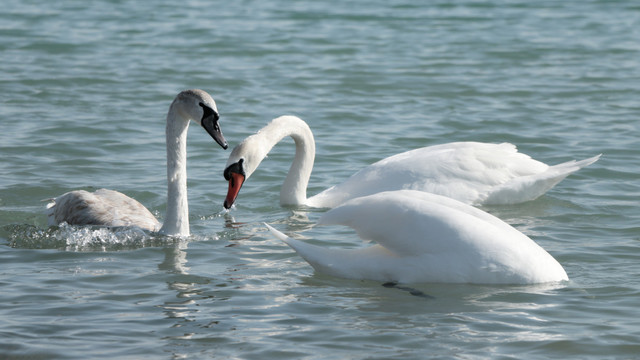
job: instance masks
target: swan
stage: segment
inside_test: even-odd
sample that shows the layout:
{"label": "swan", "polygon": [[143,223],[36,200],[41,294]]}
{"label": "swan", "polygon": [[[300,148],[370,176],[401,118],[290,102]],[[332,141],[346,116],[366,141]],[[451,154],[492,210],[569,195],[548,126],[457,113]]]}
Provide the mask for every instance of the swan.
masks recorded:
{"label": "swan", "polygon": [[350,200],[341,205],[326,212],[318,221],[318,225],[345,225],[353,228],[362,239],[372,240],[378,244],[369,247],[353,249],[338,249],[321,247],[288,237],[265,223],[273,235],[291,247],[313,267],[316,271],[343,278],[405,283],[464,283],[487,284],[529,284],[566,281],[568,277],[564,269],[550,254],[528,237],[496,217],[474,207],[444,196],[412,190],[400,190],[379,193]]}
{"label": "swan", "polygon": [[472,205],[493,204],[515,204],[535,199],[546,192],[571,173],[598,160],[600,155],[581,161],[572,161],[553,166],[549,166],[517,151],[514,145],[507,143],[497,144],[473,142],[457,142],[420,148],[395,155],[379,161],[357,172],[343,183],[332,187],[308,199],[306,192],[315,157],[315,145],[313,135],[308,125],[297,116],[282,116],[273,120],[257,133],[248,137],[234,148],[228,159],[223,177],[229,182],[224,207],[228,209],[233,205],[243,184],[252,174],[274,145],[288,135],[295,141],[295,157],[281,189],[280,200],[281,205],[303,205],[322,208],[332,208],[352,198],[390,190],[413,189],[447,196]]}
{"label": "swan", "polygon": [[214,99],[206,92],[199,89],[181,91],[173,101],[167,114],[166,122],[167,175],[168,189],[167,210],[164,223],[160,224],[150,211],[137,201],[117,191],[102,189],[91,192],[80,190],[70,191],[51,200],[46,209],[49,227],[63,222],[76,225],[130,226],[136,226],[146,230],[162,233],[168,235],[189,236],[188,202],[187,197],[186,151],[187,132],[190,120],[202,126],[223,149],[227,149],[228,145],[219,126],[219,115]]}

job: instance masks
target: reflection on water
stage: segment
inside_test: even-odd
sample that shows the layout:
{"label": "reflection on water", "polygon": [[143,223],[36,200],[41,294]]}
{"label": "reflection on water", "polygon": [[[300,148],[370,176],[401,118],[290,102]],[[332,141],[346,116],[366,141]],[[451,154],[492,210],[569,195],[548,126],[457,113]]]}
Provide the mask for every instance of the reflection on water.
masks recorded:
{"label": "reflection on water", "polygon": [[173,245],[174,246],[167,246],[162,249],[165,254],[164,261],[158,265],[158,269],[165,271],[178,274],[188,274],[189,269],[186,265],[187,261],[186,256],[187,254],[185,250],[188,248],[188,243],[186,239],[177,239]]}
{"label": "reflection on water", "polygon": [[[208,280],[190,275],[189,272],[190,268],[187,265],[187,253],[188,241],[185,239],[179,239],[173,245],[164,247],[163,251],[165,255],[164,260],[158,265],[158,269],[173,275],[167,278],[167,288],[176,294],[158,306],[162,310],[166,318],[172,320],[168,330],[175,329],[179,329],[191,322],[195,321],[195,316],[200,311],[196,308],[199,304],[197,302],[202,292],[199,285],[208,283]],[[165,336],[163,340],[186,340],[192,338],[194,332],[189,332],[179,331],[176,335],[171,331],[171,335]],[[173,357],[180,357],[176,352]]]}

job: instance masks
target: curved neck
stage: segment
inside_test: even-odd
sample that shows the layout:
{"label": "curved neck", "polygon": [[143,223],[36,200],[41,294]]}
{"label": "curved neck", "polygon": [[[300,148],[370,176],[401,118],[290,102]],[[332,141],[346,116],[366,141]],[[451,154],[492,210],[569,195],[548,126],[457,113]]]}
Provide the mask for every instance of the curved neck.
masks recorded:
{"label": "curved neck", "polygon": [[307,188],[313,167],[315,156],[315,142],[311,131],[305,122],[303,126],[295,127],[290,134],[294,141],[295,145],[295,156],[289,171],[282,186],[280,196],[280,201],[282,205],[301,205],[305,203],[307,199]]}
{"label": "curved neck", "polygon": [[167,114],[166,133],[167,167],[168,196],[167,203],[167,209],[164,222],[159,232],[169,235],[189,236],[189,218],[187,188],[186,155],[187,149],[186,145],[189,120],[184,119],[176,113],[178,112],[173,105]]}
{"label": "curved neck", "polygon": [[275,119],[259,132],[257,136],[264,136],[266,152],[268,152],[272,147],[286,136],[290,136],[295,141],[295,156],[291,166],[282,186],[280,196],[280,203],[283,205],[302,205],[307,201],[306,192],[310,176],[313,168],[315,156],[315,143],[313,135],[309,127],[305,122],[298,118],[293,116],[283,116]]}

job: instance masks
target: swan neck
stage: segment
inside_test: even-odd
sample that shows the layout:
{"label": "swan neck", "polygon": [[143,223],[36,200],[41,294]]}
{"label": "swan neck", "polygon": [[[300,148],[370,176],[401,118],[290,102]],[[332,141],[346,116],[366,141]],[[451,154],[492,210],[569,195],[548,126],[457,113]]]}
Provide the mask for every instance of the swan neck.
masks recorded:
{"label": "swan neck", "polygon": [[293,139],[295,144],[295,156],[288,173],[282,185],[280,196],[280,203],[283,205],[304,205],[307,199],[307,188],[313,167],[315,156],[315,143],[313,135],[307,124],[301,120],[290,122],[287,127],[288,129],[287,135]]}
{"label": "swan neck", "polygon": [[189,120],[178,115],[174,103],[171,107],[167,116],[166,131],[167,171],[167,181],[168,185],[167,192],[167,209],[164,222],[160,232],[169,235],[189,236],[189,220],[187,186],[187,169],[186,171],[187,147],[186,145]]}

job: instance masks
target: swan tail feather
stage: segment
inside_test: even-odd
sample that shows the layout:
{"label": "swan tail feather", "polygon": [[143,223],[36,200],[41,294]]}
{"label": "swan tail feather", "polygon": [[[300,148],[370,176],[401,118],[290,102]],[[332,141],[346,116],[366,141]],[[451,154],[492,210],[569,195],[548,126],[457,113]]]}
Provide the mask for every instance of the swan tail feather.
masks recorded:
{"label": "swan tail feather", "polygon": [[312,262],[315,260],[313,256],[313,252],[321,252],[327,249],[311,245],[295,239],[291,238],[269,225],[265,223],[265,224],[273,236],[282,241],[290,247],[295,251],[308,262]]}
{"label": "swan tail feather", "polygon": [[306,243],[289,237],[266,223],[265,224],[273,236],[282,241],[294,250],[300,256],[311,265],[314,269],[319,270],[325,266],[323,260],[320,255],[327,252],[327,249]]}
{"label": "swan tail feather", "polygon": [[268,228],[268,229],[271,233],[271,234],[280,240],[286,243],[289,238],[283,233],[277,230],[271,226],[266,223],[263,224]]}
{"label": "swan tail feather", "polygon": [[348,258],[344,257],[350,252],[343,250],[326,248],[309,244],[289,237],[277,230],[267,224],[265,224],[274,236],[284,242],[290,247],[310,265],[318,272],[334,276],[350,278],[354,276],[353,271],[345,270],[345,264],[348,263]]}
{"label": "swan tail feather", "polygon": [[602,154],[586,159],[578,161],[573,160],[571,161],[551,166],[544,173],[517,178],[512,181],[506,183],[490,193],[482,203],[492,205],[519,203],[534,200],[544,194],[564,179],[569,175],[597,161]]}
{"label": "swan tail feather", "polygon": [[[302,241],[290,238],[281,232],[266,224],[265,224],[274,236],[284,242],[289,246],[318,272],[333,276],[356,279],[365,278],[383,281],[395,281],[402,280],[392,275],[393,271],[381,271],[387,261],[395,258],[389,251],[380,245],[376,245],[364,248],[352,249],[337,249],[327,248],[309,244]],[[398,265],[392,261],[391,267]],[[377,275],[380,271],[384,275]]]}
{"label": "swan tail feather", "polygon": [[566,169],[569,173],[574,172],[582,168],[590,165],[596,162],[600,158],[602,154],[600,154],[593,157],[577,161],[574,160],[556,165],[550,167],[550,169]]}

